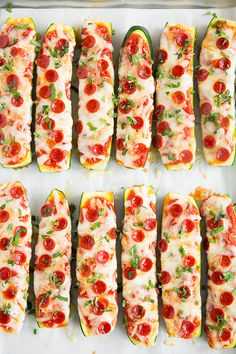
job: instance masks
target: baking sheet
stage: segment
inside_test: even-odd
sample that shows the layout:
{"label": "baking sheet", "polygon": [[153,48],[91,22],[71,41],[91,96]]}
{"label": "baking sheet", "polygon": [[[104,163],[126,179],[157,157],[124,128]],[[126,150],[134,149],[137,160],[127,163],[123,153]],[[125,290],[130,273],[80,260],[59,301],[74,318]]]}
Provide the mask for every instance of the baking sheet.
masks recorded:
{"label": "baking sheet", "polygon": [[[189,193],[199,186],[210,188],[220,193],[228,193],[236,201],[235,177],[236,173],[235,166],[221,168],[207,166],[202,155],[200,140],[199,118],[197,118],[198,156],[197,161],[191,171],[167,171],[160,161],[156,153],[151,152],[149,159],[151,163],[147,171],[131,171],[116,165],[113,145],[113,154],[106,172],[87,171],[81,167],[77,153],[73,152],[71,170],[55,174],[45,174],[39,172],[35,161],[27,168],[17,171],[0,168],[0,183],[19,180],[27,187],[32,214],[39,215],[40,208],[52,188],[59,188],[65,192],[70,202],[77,206],[77,215],[81,193],[85,191],[110,190],[115,193],[118,224],[121,228],[123,209],[123,189],[134,184],[152,184],[157,193],[157,210],[159,221],[164,197],[167,192]],[[105,336],[85,338],[82,334],[78,320],[77,310],[72,308],[72,317],[68,329],[47,330],[39,328],[35,336],[32,329],[37,328],[34,316],[27,315],[22,331],[17,335],[9,335],[0,333],[0,354],[32,354],[32,351],[36,354],[63,354],[67,352],[82,354],[150,353],[168,354],[188,352],[194,354],[200,352],[204,354],[211,353],[204,334],[200,339],[191,340],[169,339],[162,320],[156,345],[154,347],[144,348],[133,346],[129,341],[122,323],[122,309],[120,305],[118,323],[114,332]],[[115,59],[117,59],[120,45],[127,30],[133,25],[137,24],[145,26],[150,32],[153,42],[154,49],[158,48],[161,31],[167,21],[196,26],[198,31],[197,43],[198,47],[202,39],[211,16],[205,15],[207,9],[173,9],[88,9],[84,8],[76,9],[13,9],[11,14],[4,10],[0,10],[0,25],[1,27],[8,16],[29,16],[34,18],[38,32],[43,33],[51,22],[59,22],[74,26],[77,30],[85,18],[90,17],[104,21],[111,21],[116,32],[114,37]],[[218,10],[214,9],[218,16],[236,20],[236,8]],[[226,352],[233,353],[233,349]],[[204,268],[202,274],[206,273]]]}

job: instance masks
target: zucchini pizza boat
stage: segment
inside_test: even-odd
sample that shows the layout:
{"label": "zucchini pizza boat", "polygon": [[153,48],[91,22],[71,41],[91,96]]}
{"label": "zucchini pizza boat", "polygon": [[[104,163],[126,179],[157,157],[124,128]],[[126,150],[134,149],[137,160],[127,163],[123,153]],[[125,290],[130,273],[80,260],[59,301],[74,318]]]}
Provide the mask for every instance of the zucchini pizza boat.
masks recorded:
{"label": "zucchini pizza boat", "polygon": [[86,20],[83,24],[81,31],[82,44],[81,53],[77,74],[79,81],[79,95],[78,118],[75,127],[78,137],[78,148],[80,155],[80,161],[83,167],[90,169],[99,170],[105,169],[109,160],[111,148],[114,125],[114,106],[113,102],[114,92],[114,71],[112,57],[113,48],[112,43],[112,24],[107,22],[102,22],[91,20]]}
{"label": "zucchini pizza boat", "polygon": [[235,90],[234,86],[236,61],[236,22],[213,18],[208,27],[204,41],[203,40],[200,56],[200,68],[197,73],[200,102],[201,121],[203,145],[205,158],[209,165],[222,166],[232,165],[235,157],[235,109],[234,94]]}
{"label": "zucchini pizza boat", "polygon": [[24,167],[28,165],[32,162],[31,145],[31,132],[30,127],[32,118],[31,115],[32,101],[31,97],[32,85],[32,75],[33,65],[35,58],[35,47],[34,42],[36,38],[36,29],[32,18],[8,18],[4,25],[0,34],[0,90],[1,94],[0,101],[0,163],[6,168],[13,168],[15,169]]}
{"label": "zucchini pizza boat", "polygon": [[153,96],[155,88],[154,83],[154,79],[152,75],[152,45],[150,36],[147,30],[140,26],[133,26],[128,31],[123,41],[120,54],[119,73],[118,106],[118,110],[116,140],[116,158],[118,164],[130,168],[144,168],[146,163],[151,142],[151,132],[153,107]]}
{"label": "zucchini pizza boat", "polygon": [[71,276],[70,271],[71,249],[71,222],[68,202],[63,192],[55,189],[49,195],[41,209],[41,220],[39,226],[39,233],[38,240],[35,251],[36,256],[35,260],[34,283],[36,319],[39,327],[50,328],[66,327],[69,320],[70,296]]}
{"label": "zucchini pizza boat", "polygon": [[155,115],[157,119],[157,145],[163,162],[167,169],[190,169],[195,161],[196,144],[195,133],[195,119],[193,105],[193,67],[194,45],[196,37],[196,27],[188,27],[178,24],[176,25],[167,23],[161,35],[160,48],[157,57],[158,67],[156,75],[157,79],[156,84],[156,102]]}
{"label": "zucchini pizza boat", "polygon": [[231,199],[226,195],[212,195],[202,203],[202,212],[205,218],[207,229],[206,238],[204,243],[207,254],[208,264],[208,294],[206,308],[206,314],[205,331],[207,335],[209,344],[211,348],[233,348],[236,344],[235,304],[236,275],[235,266],[236,238],[236,219],[235,210]]}
{"label": "zucchini pizza boat", "polygon": [[143,346],[154,345],[157,337],[159,324],[158,319],[158,304],[156,282],[156,258],[155,249],[157,234],[156,207],[156,198],[152,187],[143,185],[129,188],[125,190],[124,197],[125,210],[122,243],[122,254],[121,258],[122,264],[123,292],[123,305],[125,309],[125,317],[124,321],[129,339],[134,344]]}
{"label": "zucchini pizza boat", "polygon": [[37,85],[36,89],[37,99],[36,114],[35,137],[35,145],[38,167],[41,172],[54,172],[66,170],[70,168],[72,141],[72,126],[73,122],[71,114],[71,104],[70,93],[72,70],[72,65],[75,43],[75,33],[73,27],[67,26],[60,24],[54,23],[49,26],[46,32],[40,49],[40,53],[37,59]]}
{"label": "zucchini pizza boat", "polygon": [[117,276],[116,245],[116,216],[114,210],[114,197],[112,192],[98,192],[92,193],[88,192],[82,194],[78,227],[77,271],[76,270],[79,287],[78,302],[78,308],[82,332],[85,336],[102,335],[110,332],[116,327],[118,309],[117,298],[117,284],[116,280]]}
{"label": "zucchini pizza boat", "polygon": [[0,185],[0,331],[8,333],[17,333],[21,330],[25,315],[27,303],[29,280],[29,266],[31,255],[31,238],[32,234],[31,217],[25,187],[19,182],[13,182]]}
{"label": "zucchini pizza boat", "polygon": [[200,232],[200,217],[198,208],[196,202],[192,197],[169,193],[166,197],[164,203],[162,223],[162,238],[158,243],[158,247],[161,253],[161,269],[160,280],[162,284],[162,295],[163,303],[162,312],[166,325],[167,331],[170,337],[187,338],[198,337],[201,333],[201,308],[200,285],[200,259],[201,261],[200,248],[201,239]]}

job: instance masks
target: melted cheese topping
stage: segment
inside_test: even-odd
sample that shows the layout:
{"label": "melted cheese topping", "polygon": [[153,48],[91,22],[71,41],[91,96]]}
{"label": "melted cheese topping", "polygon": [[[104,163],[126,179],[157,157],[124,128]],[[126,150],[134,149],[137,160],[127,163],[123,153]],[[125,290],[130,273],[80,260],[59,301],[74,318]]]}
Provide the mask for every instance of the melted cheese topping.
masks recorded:
{"label": "melted cheese topping", "polygon": [[70,153],[72,145],[72,124],[70,91],[72,71],[72,63],[75,44],[75,38],[74,29],[68,26],[57,24],[52,24],[47,31],[44,37],[39,56],[37,60],[37,103],[36,112],[35,143],[37,159],[40,171],[50,172],[61,171],[69,169],[70,165]]}
{"label": "melted cheese topping", "polygon": [[220,166],[233,164],[235,153],[235,115],[234,89],[236,61],[236,22],[214,19],[210,23],[203,43],[200,55],[200,68],[197,74],[199,90],[201,119],[202,133],[205,158],[210,165],[216,165]]}
{"label": "melted cheese topping", "polygon": [[159,241],[158,246],[161,252],[161,265],[162,271],[160,277],[162,284],[162,295],[163,303],[162,314],[165,320],[168,333],[170,337],[175,337],[188,338],[200,336],[201,326],[201,308],[200,285],[200,244],[201,240],[200,231],[200,215],[196,204],[193,198],[189,196],[182,196],[175,194],[168,194],[165,199],[163,212],[162,227],[162,239]]}
{"label": "melted cheese topping", "polygon": [[157,127],[157,132],[158,146],[161,156],[163,162],[168,169],[189,169],[193,164],[195,160],[196,140],[195,142],[194,123],[195,119],[193,107],[193,56],[195,37],[195,28],[178,25],[167,24],[162,33],[160,43],[160,49],[158,53],[158,65],[156,91],[156,114],[158,122]]}
{"label": "melted cheese topping", "polygon": [[68,203],[63,193],[55,189],[50,194],[41,210],[42,218],[39,225],[39,234],[35,252],[36,256],[34,278],[34,289],[36,300],[36,319],[40,327],[50,327],[48,328],[64,327],[68,324],[69,316],[71,276],[70,271],[71,247],[71,221]]}
{"label": "melted cheese topping", "polygon": [[123,294],[125,305],[125,320],[128,336],[134,344],[143,345],[154,345],[158,331],[158,304],[156,284],[156,258],[155,251],[157,232],[156,212],[155,207],[156,199],[152,187],[142,186],[138,186],[125,190],[125,213],[122,242],[122,256]]}
{"label": "melted cheese topping", "polygon": [[30,211],[26,194],[26,191],[20,182],[15,182],[6,184],[0,186],[0,330],[9,333],[18,333],[21,329],[25,316],[25,311],[27,304],[27,293],[29,281],[29,266],[31,255],[31,238],[32,232]]}
{"label": "melted cheese topping", "polygon": [[207,252],[208,264],[208,294],[206,308],[206,324],[205,328],[209,343],[212,348],[221,348],[234,347],[236,340],[236,328],[235,319],[236,315],[235,304],[236,274],[235,270],[236,258],[236,217],[234,208],[231,199],[226,196],[212,195],[203,203],[202,208],[203,214],[206,218],[207,230],[207,235],[205,246]]}
{"label": "melted cheese topping", "polygon": [[116,157],[118,164],[123,165],[129,168],[143,168],[146,162],[151,142],[151,130],[153,106],[154,83],[154,79],[152,75],[152,65],[150,49],[150,44],[142,29],[132,31],[125,42],[124,47],[121,48],[119,70],[119,88],[118,111],[117,127],[116,150]]}
{"label": "melted cheese topping", "polygon": [[0,36],[0,162],[5,167],[11,167],[16,168],[23,167],[31,163],[31,133],[30,129],[32,100],[31,101],[32,79],[32,74],[33,64],[35,57],[35,47],[32,41],[36,38],[36,33],[34,24],[31,18],[9,18],[3,27]]}
{"label": "melted cheese topping", "polygon": [[80,154],[80,160],[83,167],[94,169],[105,169],[109,159],[114,125],[113,117],[114,113],[113,99],[114,91],[114,71],[112,59],[112,55],[113,49],[111,37],[111,24],[92,20],[86,20],[81,28],[82,50],[79,62],[78,76],[79,80],[79,106],[78,113],[79,119],[76,125],[76,130],[78,134],[78,147]]}
{"label": "melted cheese topping", "polygon": [[117,276],[116,247],[116,217],[114,211],[114,198],[112,193],[83,193],[81,204],[78,231],[79,244],[77,254],[77,277],[79,285],[78,307],[81,326],[83,332],[85,336],[104,334],[112,331],[116,325],[118,309],[117,300],[117,285],[116,280]]}

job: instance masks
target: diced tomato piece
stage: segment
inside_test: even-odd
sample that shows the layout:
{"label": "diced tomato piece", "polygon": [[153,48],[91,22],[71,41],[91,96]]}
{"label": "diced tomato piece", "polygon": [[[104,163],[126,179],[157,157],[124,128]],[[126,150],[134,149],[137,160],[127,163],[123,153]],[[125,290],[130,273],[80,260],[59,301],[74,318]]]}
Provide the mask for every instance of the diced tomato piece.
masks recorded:
{"label": "diced tomato piece", "polygon": [[187,255],[185,256],[184,257],[182,261],[182,263],[184,267],[188,267],[192,268],[195,264],[196,261],[194,257],[195,256]]}
{"label": "diced tomato piece", "polygon": [[211,230],[215,230],[214,229],[223,225],[223,223],[222,219],[215,221],[215,218],[214,217],[210,219],[207,222],[207,227],[211,229]]}
{"label": "diced tomato piece", "polygon": [[230,121],[229,117],[222,117],[220,120],[220,124],[221,128],[224,128],[227,132],[227,128],[228,129],[230,125]]}
{"label": "diced tomato piece", "polygon": [[110,238],[112,239],[116,239],[117,237],[117,229],[115,228],[111,228],[108,233]]}

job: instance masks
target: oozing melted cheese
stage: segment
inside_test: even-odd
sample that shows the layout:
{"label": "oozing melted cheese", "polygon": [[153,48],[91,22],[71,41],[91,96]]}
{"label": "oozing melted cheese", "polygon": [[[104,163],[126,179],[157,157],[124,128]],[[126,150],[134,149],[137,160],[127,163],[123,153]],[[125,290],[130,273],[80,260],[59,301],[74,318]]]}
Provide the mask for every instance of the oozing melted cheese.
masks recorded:
{"label": "oozing melted cheese", "polygon": [[[152,187],[143,186],[131,187],[125,191],[125,212],[122,243],[122,267],[123,289],[123,296],[125,304],[125,321],[128,335],[133,343],[140,345],[154,345],[158,331],[158,304],[156,284],[156,259],[155,250],[157,233],[155,205],[156,201]],[[133,234],[141,231],[144,237],[142,241],[136,242],[133,238]],[[138,207],[134,207],[136,197],[143,203]],[[150,266],[144,271],[145,264],[144,259],[149,259]],[[137,306],[141,306],[140,311],[136,311]],[[152,226],[148,232],[148,225]]]}
{"label": "oozing melted cheese", "polygon": [[[39,56],[37,60],[37,89],[36,87],[37,98],[35,136],[35,143],[37,160],[40,170],[48,172],[52,171],[61,171],[69,169],[70,165],[70,157],[72,145],[72,124],[70,91],[72,71],[72,65],[75,43],[75,36],[73,27],[58,24],[52,24],[47,31],[44,37]],[[42,87],[48,87],[49,93],[49,98],[42,97],[41,91]],[[46,67],[42,67],[41,62],[46,55],[49,60]],[[49,70],[56,71],[55,79],[47,76]],[[61,108],[59,110],[55,109],[55,102],[59,102]],[[64,44],[61,46],[60,44],[64,39]]]}
{"label": "oozing melted cheese", "polygon": [[[236,274],[235,268],[236,260],[236,218],[234,208],[231,199],[226,196],[212,195],[203,203],[202,208],[203,214],[206,218],[207,232],[206,236],[208,240],[207,245],[208,271],[208,294],[206,308],[206,324],[205,328],[209,343],[212,348],[221,348],[234,347],[236,340],[236,328],[235,319],[236,315],[235,304]],[[232,299],[232,304],[228,305],[225,304],[221,296],[225,292],[229,292]],[[217,284],[215,278],[220,278],[221,281]]]}
{"label": "oozing melted cheese", "polygon": [[[189,169],[193,164],[195,160],[196,141],[195,140],[194,125],[195,118],[193,108],[193,54],[195,38],[195,28],[178,25],[167,24],[162,33],[160,43],[160,50],[158,54],[158,66],[156,88],[156,113],[158,121],[157,127],[158,139],[158,145],[162,160],[168,169]],[[166,60],[162,54],[162,51],[167,55]]]}
{"label": "oozing melted cheese", "polygon": [[[200,103],[201,121],[203,142],[205,158],[210,165],[216,165],[220,166],[233,164],[235,153],[235,115],[234,88],[236,61],[236,22],[224,20],[213,19],[208,27],[206,35],[202,45],[200,56],[200,68],[197,74],[199,91]],[[216,82],[223,83],[224,88],[214,90]],[[223,47],[228,42],[228,47],[224,49],[219,48],[219,41],[222,41]],[[228,70],[224,63],[230,62],[230,66]],[[218,67],[219,59],[221,64],[222,69]],[[205,76],[200,77],[204,69]],[[204,106],[208,105],[208,108],[204,110]]]}
{"label": "oozing melted cheese", "polygon": [[[17,168],[27,166],[31,161],[31,150],[30,146],[31,140],[31,133],[30,129],[32,100],[31,101],[32,81],[32,72],[35,55],[35,47],[32,41],[36,36],[35,26],[31,18],[9,18],[3,27],[0,36],[7,36],[8,40],[8,44],[0,49],[0,162],[5,167],[10,167]],[[11,79],[10,75],[16,75],[16,78]]]}
{"label": "oozing melted cheese", "polygon": [[[116,217],[114,211],[114,198],[112,193],[83,193],[81,204],[78,228],[78,233],[79,243],[77,253],[77,277],[79,285],[78,308],[82,330],[85,336],[104,334],[112,331],[116,325],[118,309],[117,300],[117,285],[116,281],[117,275],[116,248]],[[101,281],[105,287],[102,291],[97,292],[96,289]],[[95,215],[92,219],[87,217],[89,213]]]}
{"label": "oozing melted cheese", "polygon": [[[43,211],[45,204],[48,211],[46,214],[42,213],[42,218],[39,225],[39,231],[38,242],[35,251],[36,256],[34,276],[34,289],[36,300],[36,319],[40,327],[48,327],[53,328],[60,327],[64,327],[68,324],[69,318],[70,296],[71,276],[70,271],[71,249],[71,221],[68,203],[63,193],[58,190],[54,189],[47,199],[42,209]],[[49,256],[50,263],[48,266],[44,266],[42,259],[45,255]],[[57,230],[60,226],[59,219],[63,219],[63,229]],[[47,244],[49,244],[53,241],[54,247],[48,250]]]}
{"label": "oozing melted cheese", "polygon": [[[152,66],[150,49],[148,41],[144,33],[141,29],[132,32],[121,49],[120,55],[119,72],[119,89],[118,110],[117,127],[116,150],[116,157],[118,164],[122,165],[129,168],[143,168],[146,162],[151,142],[151,129],[153,108],[154,80],[152,73]],[[148,73],[147,77],[140,77],[140,72],[143,68],[147,69]],[[130,85],[134,88],[130,90],[124,89],[124,85]],[[122,110],[123,104],[129,109]],[[135,51],[132,55],[133,50],[133,45],[136,47]]]}
{"label": "oozing melted cheese", "polygon": [[29,266],[31,255],[31,238],[32,232],[30,211],[25,189],[20,182],[15,182],[6,184],[0,186],[0,275],[0,330],[9,333],[18,333],[21,329],[25,316],[25,311],[27,303],[27,293],[29,281]]}
{"label": "oozing melted cheese", "polygon": [[[114,107],[113,103],[114,87],[114,71],[112,57],[113,48],[111,38],[111,23],[99,22],[92,20],[86,20],[83,25],[81,30],[82,46],[82,50],[79,62],[78,74],[79,82],[79,105],[78,112],[79,120],[77,123],[80,127],[77,132],[79,134],[78,139],[78,147],[80,154],[80,160],[83,167],[94,169],[105,169],[110,157],[111,144],[114,125]],[[91,112],[87,107],[88,102],[95,99],[99,106],[95,112]],[[89,45],[86,42],[92,38]],[[85,71],[87,74],[80,74]],[[88,87],[93,89],[86,90]]]}
{"label": "oozing melted cheese", "polygon": [[[189,196],[182,196],[175,194],[168,194],[165,199],[164,204],[162,224],[162,240],[158,243],[161,253],[161,267],[162,271],[160,278],[162,285],[162,294],[163,304],[162,313],[166,323],[167,331],[170,337],[175,337],[188,338],[200,336],[201,326],[201,308],[200,285],[200,244],[201,240],[200,231],[200,217],[198,209],[193,198]],[[169,279],[164,275],[167,271],[169,275]],[[166,314],[172,312],[172,315],[168,316]],[[165,247],[160,243],[164,242]],[[165,278],[169,280],[161,280]]]}

